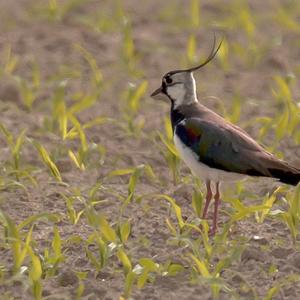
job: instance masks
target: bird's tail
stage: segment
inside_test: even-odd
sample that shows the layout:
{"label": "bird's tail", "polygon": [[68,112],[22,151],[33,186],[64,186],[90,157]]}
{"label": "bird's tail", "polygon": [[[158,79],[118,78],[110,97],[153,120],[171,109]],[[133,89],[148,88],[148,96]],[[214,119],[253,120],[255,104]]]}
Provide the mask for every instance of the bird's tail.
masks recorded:
{"label": "bird's tail", "polygon": [[279,181],[283,182],[284,183],[296,186],[299,183],[300,179],[300,170],[298,169],[286,166],[282,169],[269,169],[270,174],[271,172],[272,177],[279,179]]}

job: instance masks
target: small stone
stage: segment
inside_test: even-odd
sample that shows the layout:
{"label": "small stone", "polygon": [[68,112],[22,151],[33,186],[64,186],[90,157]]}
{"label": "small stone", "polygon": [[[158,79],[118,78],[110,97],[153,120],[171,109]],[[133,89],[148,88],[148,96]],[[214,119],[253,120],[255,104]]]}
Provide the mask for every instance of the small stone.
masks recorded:
{"label": "small stone", "polygon": [[268,240],[264,237],[259,236],[255,235],[252,239],[257,243],[261,245],[266,245],[268,244]]}

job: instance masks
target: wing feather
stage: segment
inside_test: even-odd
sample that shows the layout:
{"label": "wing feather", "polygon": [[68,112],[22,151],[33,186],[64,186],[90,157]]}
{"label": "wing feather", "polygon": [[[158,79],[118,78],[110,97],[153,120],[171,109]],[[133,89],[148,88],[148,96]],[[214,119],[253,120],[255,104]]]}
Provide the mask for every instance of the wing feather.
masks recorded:
{"label": "wing feather", "polygon": [[257,176],[272,176],[270,169],[278,169],[286,168],[290,171],[290,166],[283,162],[267,151],[243,131],[228,123],[220,124],[193,117],[184,120],[177,125],[175,132],[181,139],[183,143],[190,147],[197,155],[200,162],[204,163],[210,167],[225,171]]}

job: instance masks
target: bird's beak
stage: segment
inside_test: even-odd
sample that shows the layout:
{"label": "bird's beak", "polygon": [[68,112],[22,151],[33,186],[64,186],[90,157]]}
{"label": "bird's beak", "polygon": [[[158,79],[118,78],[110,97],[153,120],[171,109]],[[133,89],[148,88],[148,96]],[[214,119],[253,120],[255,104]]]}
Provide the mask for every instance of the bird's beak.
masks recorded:
{"label": "bird's beak", "polygon": [[155,98],[157,96],[162,93],[163,93],[162,88],[163,87],[160,87],[154,91],[151,95],[151,97]]}

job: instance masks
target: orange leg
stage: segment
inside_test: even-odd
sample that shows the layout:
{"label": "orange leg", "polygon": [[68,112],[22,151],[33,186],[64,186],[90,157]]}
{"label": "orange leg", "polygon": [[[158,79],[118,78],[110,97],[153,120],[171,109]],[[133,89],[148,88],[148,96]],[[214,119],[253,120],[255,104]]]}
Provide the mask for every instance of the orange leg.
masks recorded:
{"label": "orange leg", "polygon": [[202,218],[205,219],[206,217],[206,216],[208,209],[209,205],[213,195],[212,194],[211,186],[210,183],[211,183],[210,180],[207,180],[206,183],[207,192],[206,196],[206,200],[203,212]]}
{"label": "orange leg", "polygon": [[214,198],[215,202],[214,203],[214,210],[213,221],[213,225],[211,233],[213,236],[216,233],[217,227],[218,208],[219,207],[220,199],[219,182],[217,182],[216,185],[216,192]]}

